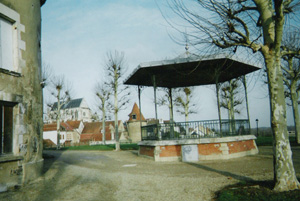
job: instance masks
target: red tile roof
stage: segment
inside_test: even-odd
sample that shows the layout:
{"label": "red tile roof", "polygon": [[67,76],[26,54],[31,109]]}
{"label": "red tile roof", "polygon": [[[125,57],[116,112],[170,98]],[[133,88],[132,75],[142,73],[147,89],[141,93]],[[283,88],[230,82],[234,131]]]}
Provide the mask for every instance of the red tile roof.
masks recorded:
{"label": "red tile roof", "polygon": [[52,147],[57,145],[51,140],[49,139],[43,139],[43,146],[46,147]]}
{"label": "red tile roof", "polygon": [[[135,102],[132,110],[132,111],[129,115],[129,120],[127,121],[140,121],[140,111],[136,103]],[[146,120],[143,115],[142,113],[142,121],[146,121]],[[133,115],[136,115],[136,118],[134,119],[133,120]]]}
{"label": "red tile roof", "polygon": [[51,123],[53,124],[44,124],[43,131],[56,131],[57,129],[57,124],[55,123]]}
{"label": "red tile roof", "polygon": [[[101,134],[102,126],[102,122],[88,122],[84,123],[84,128],[80,137],[80,141],[82,142],[87,141],[102,141],[102,132]],[[114,126],[114,121],[106,121],[105,124],[106,141],[107,140],[111,140],[111,135],[110,124],[113,128]],[[120,124],[123,122],[121,121],[117,122]]]}
{"label": "red tile roof", "polygon": [[83,128],[82,134],[99,134],[101,133],[102,123],[100,122],[86,122],[84,125],[84,130]]}
{"label": "red tile roof", "polygon": [[[61,124],[60,124],[62,128],[66,131],[73,131],[73,130],[78,128],[80,124],[80,121],[68,121],[66,122],[61,122]],[[43,131],[56,131],[57,129],[57,123],[53,123],[49,124],[44,124]]]}
{"label": "red tile roof", "polygon": [[80,125],[80,122],[82,121],[67,121],[66,123],[74,129],[78,129]]}
{"label": "red tile roof", "polygon": [[102,141],[102,134],[81,134],[80,139],[81,142],[86,141]]}

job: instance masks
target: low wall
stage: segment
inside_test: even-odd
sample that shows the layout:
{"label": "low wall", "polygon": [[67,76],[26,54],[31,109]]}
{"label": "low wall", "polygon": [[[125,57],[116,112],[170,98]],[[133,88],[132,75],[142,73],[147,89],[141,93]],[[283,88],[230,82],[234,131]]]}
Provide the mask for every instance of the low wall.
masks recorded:
{"label": "low wall", "polygon": [[0,193],[6,191],[10,188],[22,184],[22,181],[23,169],[21,164],[23,160],[23,157],[10,155],[8,156],[1,156],[0,159]]}
{"label": "low wall", "polygon": [[258,150],[255,141],[256,137],[253,135],[247,135],[243,136],[239,136],[218,138],[212,138],[190,139],[159,141],[142,141],[138,143],[139,147],[139,155],[142,156],[154,159],[156,161],[183,161],[187,162],[192,161],[204,160],[227,159],[240,157],[257,154]]}

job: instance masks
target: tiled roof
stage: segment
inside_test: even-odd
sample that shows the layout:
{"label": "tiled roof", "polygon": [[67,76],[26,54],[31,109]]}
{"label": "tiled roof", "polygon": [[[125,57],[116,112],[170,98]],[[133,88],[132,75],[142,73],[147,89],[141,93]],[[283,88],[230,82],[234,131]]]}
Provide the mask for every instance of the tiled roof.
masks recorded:
{"label": "tiled roof", "polygon": [[[84,128],[81,135],[80,136],[80,140],[81,142],[88,141],[102,141],[102,132],[101,134],[102,126],[102,122],[85,122],[84,124]],[[109,140],[111,139],[111,126],[114,127],[114,121],[106,121],[105,123],[105,127],[106,139]],[[117,123],[119,123],[119,126],[122,122],[121,120]]]}
{"label": "tiled roof", "polygon": [[[78,128],[80,124],[80,121],[68,121],[66,122],[61,122],[61,124],[60,124],[62,128],[66,131],[73,131],[73,130]],[[44,124],[43,131],[56,131],[57,129],[57,123],[53,123],[49,124]]]}
{"label": "tiled roof", "polygon": [[100,135],[102,124],[101,122],[86,122],[84,125],[84,130],[83,128],[82,134],[95,134],[99,133]]}
{"label": "tiled roof", "polygon": [[51,147],[56,145],[52,140],[48,139],[43,139],[43,143],[45,147]]}
{"label": "tiled roof", "polygon": [[[85,122],[84,124],[84,128],[82,132],[82,134],[100,134],[102,129],[102,122]],[[113,128],[114,126],[114,121],[106,121],[105,124],[105,131],[106,133],[110,133],[111,132],[110,129],[110,124]],[[121,122],[123,121],[119,120],[118,124],[123,123]]]}
{"label": "tiled roof", "polygon": [[[132,110],[132,111],[129,115],[129,121],[140,121],[140,111],[136,103],[135,102]],[[146,120],[143,115],[142,113],[142,121],[146,121]],[[134,119],[133,120],[133,115],[136,115],[136,118]]]}
{"label": "tiled roof", "polygon": [[55,123],[51,123],[53,124],[44,124],[43,131],[56,131],[57,129],[57,124]]}
{"label": "tiled roof", "polygon": [[80,125],[80,121],[67,121],[65,122],[64,122],[70,129],[75,130],[73,129],[78,129]]}
{"label": "tiled roof", "polygon": [[101,141],[102,139],[102,135],[100,134],[81,134],[80,136],[80,140],[81,142],[86,141]]}
{"label": "tiled roof", "polygon": [[[75,99],[71,100],[62,106],[61,109],[65,109],[76,108],[80,107],[81,104],[83,100],[83,98],[78,98],[80,99]],[[53,106],[52,110],[56,110],[57,108],[57,103],[56,101],[53,105]]]}

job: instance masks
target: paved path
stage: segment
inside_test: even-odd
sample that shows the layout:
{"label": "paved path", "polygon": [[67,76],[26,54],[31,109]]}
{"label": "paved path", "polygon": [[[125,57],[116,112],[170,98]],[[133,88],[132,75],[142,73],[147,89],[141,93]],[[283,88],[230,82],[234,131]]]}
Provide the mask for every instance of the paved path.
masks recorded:
{"label": "paved path", "polygon": [[[260,153],[257,155],[234,159],[218,161],[203,161],[195,163],[169,162],[155,162],[149,159],[138,157],[136,151],[123,151],[119,152],[111,151],[45,151],[46,154],[54,157],[45,159],[44,174],[40,179],[14,192],[8,192],[0,194],[0,200],[34,200],[38,201],[43,200],[110,200],[130,201],[139,200],[181,200],[211,200],[215,192],[226,186],[240,182],[252,180],[271,180],[273,177],[272,152],[272,147],[259,147]],[[300,177],[300,148],[298,147],[293,149],[294,164],[297,172],[297,176]]]}

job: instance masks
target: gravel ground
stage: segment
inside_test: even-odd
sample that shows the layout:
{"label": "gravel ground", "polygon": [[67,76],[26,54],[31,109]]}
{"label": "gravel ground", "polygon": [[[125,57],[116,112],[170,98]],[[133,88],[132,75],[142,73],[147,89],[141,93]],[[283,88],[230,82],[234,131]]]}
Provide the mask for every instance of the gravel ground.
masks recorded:
{"label": "gravel ground", "polygon": [[[45,151],[44,153],[54,157],[45,159],[43,176],[35,181],[18,189],[0,194],[0,200],[36,201],[47,200],[106,200],[111,201],[118,200],[122,201],[155,200],[181,200],[212,200],[216,191],[220,190],[226,186],[245,181],[253,180],[257,181],[273,179],[272,152],[272,147],[259,147],[260,152],[258,155],[245,157],[236,159],[213,161],[202,161],[194,163],[170,162],[155,162],[149,159],[137,156],[137,151],[120,151],[122,152],[108,151]],[[293,148],[294,165],[299,178],[300,176],[300,147]]]}

